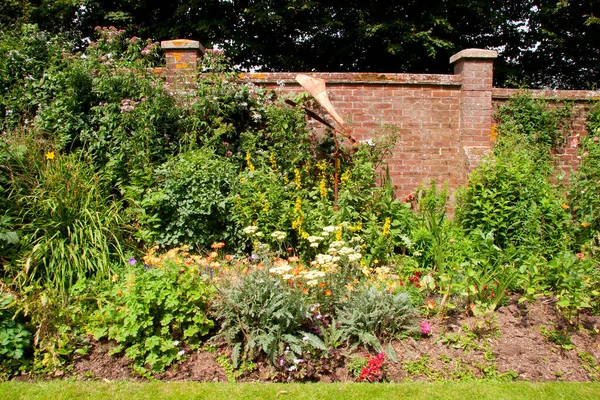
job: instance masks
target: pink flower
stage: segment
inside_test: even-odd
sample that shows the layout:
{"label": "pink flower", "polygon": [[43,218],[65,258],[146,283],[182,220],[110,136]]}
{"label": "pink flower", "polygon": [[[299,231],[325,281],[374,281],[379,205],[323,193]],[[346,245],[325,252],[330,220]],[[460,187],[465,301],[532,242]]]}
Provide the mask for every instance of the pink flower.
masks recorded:
{"label": "pink flower", "polygon": [[572,148],[576,148],[578,147],[579,139],[576,137],[575,137],[572,142],[571,145]]}
{"label": "pink flower", "polygon": [[576,257],[580,259],[584,259],[585,257],[586,256],[582,253],[578,253],[577,252]]}
{"label": "pink flower", "polygon": [[425,335],[429,335],[431,331],[431,326],[428,322],[424,321],[422,321],[421,324],[421,333]]}
{"label": "pink flower", "polygon": [[598,142],[599,141],[599,137],[597,136],[596,135],[593,139],[594,142]]}

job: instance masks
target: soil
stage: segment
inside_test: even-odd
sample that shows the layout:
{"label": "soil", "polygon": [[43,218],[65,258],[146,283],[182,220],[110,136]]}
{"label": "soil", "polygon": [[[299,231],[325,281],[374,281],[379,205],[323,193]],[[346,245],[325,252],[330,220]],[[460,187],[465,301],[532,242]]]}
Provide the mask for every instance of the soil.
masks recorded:
{"label": "soil", "polygon": [[[517,298],[512,298],[508,304],[487,317],[456,315],[442,319],[430,319],[431,334],[416,339],[411,337],[392,343],[397,359],[396,364],[387,358],[385,363],[386,379],[395,382],[407,380],[459,380],[480,379],[546,381],[600,381],[600,317],[582,316],[577,325],[570,325],[557,313],[556,308],[550,300],[540,300],[532,305],[518,304]],[[341,349],[325,361],[321,360],[312,365],[310,360],[297,371],[290,373],[274,371],[267,362],[259,362],[253,371],[232,376],[215,360],[221,355],[229,353],[225,345],[216,349],[196,351],[184,362],[155,377],[160,380],[171,381],[194,381],[217,382],[233,379],[240,381],[291,381],[300,379],[327,382],[357,380],[344,362],[345,349]],[[109,356],[110,343],[95,343],[90,354],[75,361],[73,370],[63,377],[84,380],[146,380],[131,370],[131,363],[126,359]]]}

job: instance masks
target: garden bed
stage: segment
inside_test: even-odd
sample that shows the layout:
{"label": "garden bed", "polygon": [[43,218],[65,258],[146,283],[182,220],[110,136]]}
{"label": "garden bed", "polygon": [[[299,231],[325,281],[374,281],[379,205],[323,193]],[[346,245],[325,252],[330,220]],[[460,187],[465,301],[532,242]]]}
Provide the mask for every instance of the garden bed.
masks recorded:
{"label": "garden bed", "polygon": [[[508,304],[486,317],[467,317],[457,314],[442,320],[438,318],[430,320],[432,334],[418,338],[409,337],[392,343],[398,358],[398,363],[385,361],[387,380],[394,382],[413,380],[442,381],[462,381],[475,379],[545,381],[599,381],[600,371],[593,360],[600,360],[600,343],[598,336],[600,317],[582,316],[579,329],[566,331],[567,327],[550,299],[540,300],[533,305],[517,304],[517,298],[513,297]],[[70,379],[85,380],[144,380],[129,367],[127,359],[114,357],[107,354],[110,348],[109,344],[95,342],[91,353],[75,361],[73,370],[63,377]],[[231,372],[223,368],[216,359],[229,351],[227,346],[196,351],[185,361],[154,377],[164,381],[185,381],[222,382],[234,379]],[[259,362],[255,370],[236,377],[238,381],[247,382],[278,380],[267,362]],[[328,374],[318,375],[313,379],[323,382],[344,382],[356,380],[347,366],[342,364]],[[286,379],[292,381],[295,376],[291,375]]]}

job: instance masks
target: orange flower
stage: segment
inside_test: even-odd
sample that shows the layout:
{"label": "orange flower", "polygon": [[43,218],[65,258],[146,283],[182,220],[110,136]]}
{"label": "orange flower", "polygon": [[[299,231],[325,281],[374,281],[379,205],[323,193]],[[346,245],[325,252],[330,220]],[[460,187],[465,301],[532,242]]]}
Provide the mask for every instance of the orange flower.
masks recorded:
{"label": "orange flower", "polygon": [[288,258],[288,262],[297,262],[299,261],[299,257],[295,256],[290,257]]}
{"label": "orange flower", "polygon": [[219,242],[217,243],[213,243],[211,247],[214,249],[220,249],[224,247],[225,245],[225,243],[223,242]]}
{"label": "orange flower", "polygon": [[209,255],[209,258],[214,258],[218,257],[218,253],[213,251],[213,253],[212,251]]}
{"label": "orange flower", "polygon": [[435,307],[435,302],[433,301],[428,301],[427,306],[428,309],[434,309]]}
{"label": "orange flower", "polygon": [[590,224],[587,222],[582,222],[581,225],[585,228],[589,227]]}
{"label": "orange flower", "polygon": [[325,289],[325,295],[327,296],[331,296],[332,294],[331,290],[327,289],[326,291]]}
{"label": "orange flower", "polygon": [[225,260],[228,261],[232,261],[234,257],[234,255],[225,255]]}
{"label": "orange flower", "polygon": [[302,291],[303,294],[307,294],[309,293],[309,289],[307,288],[303,288]]}
{"label": "orange flower", "polygon": [[319,286],[323,288],[324,286],[325,288],[326,284],[325,282],[321,282],[320,284],[319,282]]}
{"label": "orange flower", "polygon": [[561,204],[561,207],[564,209],[568,209],[569,207],[566,203],[562,203],[564,204]]}

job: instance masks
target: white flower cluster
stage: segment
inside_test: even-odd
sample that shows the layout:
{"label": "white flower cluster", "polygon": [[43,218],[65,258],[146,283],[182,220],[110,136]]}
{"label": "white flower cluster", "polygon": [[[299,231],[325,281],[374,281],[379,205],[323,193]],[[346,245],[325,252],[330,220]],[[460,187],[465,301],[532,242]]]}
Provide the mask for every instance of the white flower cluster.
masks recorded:
{"label": "white flower cluster", "polygon": [[316,248],[319,246],[320,242],[324,240],[324,237],[320,236],[309,236],[307,239],[311,245],[308,246]]}
{"label": "white flower cluster", "polygon": [[271,233],[271,237],[272,237],[276,240],[281,241],[285,240],[286,236],[287,236],[285,232],[279,231],[273,231],[275,232]]}
{"label": "white flower cluster", "polygon": [[319,282],[319,278],[325,277],[325,273],[321,271],[311,270],[306,270],[308,271],[303,271],[300,273],[301,277],[307,280],[306,284],[309,286],[316,286]]}
{"label": "white flower cluster", "polygon": [[285,274],[290,271],[292,270],[292,266],[286,263],[285,263],[275,267],[273,267],[269,269],[269,272],[272,273],[280,275]]}
{"label": "white flower cluster", "polygon": [[251,236],[255,234],[257,232],[258,228],[257,226],[248,226],[243,229],[243,231],[246,235]]}
{"label": "white flower cluster", "polygon": [[306,284],[309,286],[315,286],[319,283],[319,279],[325,276],[325,272],[320,271],[316,270],[301,270],[296,273],[296,275],[290,273],[293,269],[291,265],[290,266],[286,260],[281,260],[275,263],[277,265],[269,269],[269,272],[275,274],[280,275],[282,279],[287,280],[293,279],[297,278],[306,280]]}
{"label": "white flower cluster", "polygon": [[340,261],[355,262],[362,258],[361,249],[360,245],[353,247],[347,246],[345,241],[335,241],[330,243],[327,254],[317,254],[314,261],[314,264],[319,265],[321,269],[332,271],[337,268]]}
{"label": "white flower cluster", "polygon": [[327,226],[323,228],[322,229],[322,235],[326,237],[335,232],[338,228],[335,226]]}

